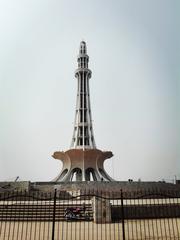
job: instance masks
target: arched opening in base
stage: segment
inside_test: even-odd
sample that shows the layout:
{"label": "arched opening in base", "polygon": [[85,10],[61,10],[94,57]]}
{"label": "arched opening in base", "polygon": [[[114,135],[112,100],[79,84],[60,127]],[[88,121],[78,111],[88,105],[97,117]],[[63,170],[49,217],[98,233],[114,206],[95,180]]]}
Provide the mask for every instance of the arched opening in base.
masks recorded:
{"label": "arched opening in base", "polygon": [[85,180],[88,181],[97,181],[97,176],[96,178],[95,170],[92,168],[88,168],[87,170],[86,168],[85,175]]}
{"label": "arched opening in base", "polygon": [[79,168],[74,168],[71,172],[70,182],[71,181],[82,181],[82,170]]}

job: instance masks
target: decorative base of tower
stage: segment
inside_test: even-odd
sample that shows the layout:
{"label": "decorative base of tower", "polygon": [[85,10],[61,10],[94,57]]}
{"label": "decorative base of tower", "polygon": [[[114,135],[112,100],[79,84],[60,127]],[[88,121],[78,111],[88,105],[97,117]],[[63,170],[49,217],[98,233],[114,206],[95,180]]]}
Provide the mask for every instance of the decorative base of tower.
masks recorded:
{"label": "decorative base of tower", "polygon": [[63,163],[63,167],[61,172],[53,181],[59,182],[82,181],[114,181],[106,172],[103,165],[105,160],[112,157],[113,155],[111,151],[102,152],[101,150],[95,149],[84,149],[86,150],[80,149],[71,149],[65,152],[54,152],[53,157],[62,161]]}

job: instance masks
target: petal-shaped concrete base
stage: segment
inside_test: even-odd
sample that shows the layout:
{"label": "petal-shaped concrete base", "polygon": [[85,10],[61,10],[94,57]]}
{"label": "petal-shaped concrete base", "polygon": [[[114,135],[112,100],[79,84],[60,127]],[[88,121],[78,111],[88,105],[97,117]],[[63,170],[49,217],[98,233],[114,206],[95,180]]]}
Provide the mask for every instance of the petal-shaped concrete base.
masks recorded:
{"label": "petal-shaped concrete base", "polygon": [[53,157],[62,161],[63,163],[63,167],[61,173],[52,181],[60,181],[64,182],[77,181],[114,181],[106,172],[103,165],[105,160],[112,157],[113,155],[111,151],[102,152],[101,150],[95,149],[84,149],[86,150],[78,149],[71,149],[65,152],[54,152]]}

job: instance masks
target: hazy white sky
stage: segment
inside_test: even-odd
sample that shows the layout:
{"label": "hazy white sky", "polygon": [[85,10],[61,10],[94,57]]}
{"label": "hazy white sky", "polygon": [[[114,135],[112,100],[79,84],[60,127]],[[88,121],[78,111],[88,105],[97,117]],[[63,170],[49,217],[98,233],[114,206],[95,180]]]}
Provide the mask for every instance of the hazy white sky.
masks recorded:
{"label": "hazy white sky", "polygon": [[88,1],[78,0],[74,1],[62,0],[0,0],[0,180],[12,180],[19,175],[21,180],[46,181],[53,179],[59,172],[62,164],[51,157],[54,151],[65,150],[69,148],[73,131],[73,123],[75,111],[76,89],[77,82],[74,76],[74,71],[77,67],[76,59],[78,52],[79,44],[82,39],[86,41],[90,58],[89,66],[93,73],[90,81],[92,114],[94,122],[94,129],[97,148],[105,150],[112,150],[114,154],[113,160],[107,160],[106,167],[108,173],[117,180],[125,180],[129,178],[147,180],[171,179],[176,175],[180,175],[179,139],[180,93],[179,81],[180,47],[180,24],[179,13],[180,5],[178,0],[94,0]]}

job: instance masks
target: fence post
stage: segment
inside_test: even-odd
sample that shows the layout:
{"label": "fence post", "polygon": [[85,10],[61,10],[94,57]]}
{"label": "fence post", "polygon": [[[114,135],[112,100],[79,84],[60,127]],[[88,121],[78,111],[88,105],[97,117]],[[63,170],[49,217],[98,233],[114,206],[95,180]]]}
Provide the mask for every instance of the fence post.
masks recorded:
{"label": "fence post", "polygon": [[124,217],[124,211],[123,198],[123,192],[121,188],[121,214],[122,226],[122,230],[123,240],[125,240],[125,230]]}
{"label": "fence post", "polygon": [[52,227],[52,240],[54,240],[55,232],[55,224],[56,210],[56,201],[57,193],[57,189],[55,189],[54,196],[53,208],[53,212]]}

